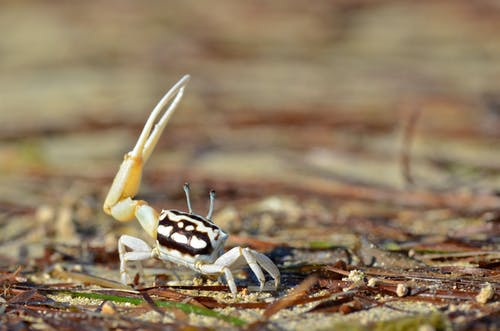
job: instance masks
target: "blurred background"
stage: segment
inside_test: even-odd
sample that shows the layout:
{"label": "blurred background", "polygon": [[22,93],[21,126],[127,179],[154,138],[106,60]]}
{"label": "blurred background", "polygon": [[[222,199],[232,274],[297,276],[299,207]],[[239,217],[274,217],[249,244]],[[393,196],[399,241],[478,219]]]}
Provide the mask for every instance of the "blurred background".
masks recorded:
{"label": "blurred background", "polygon": [[[411,184],[424,188],[493,191],[500,185],[500,4],[496,1],[387,1],[381,0],[236,2],[219,0],[209,6],[195,1],[26,1],[2,1],[0,8],[0,121],[0,202],[4,212],[26,210],[48,218],[55,212],[45,208],[67,200],[80,201],[85,196],[93,211],[100,215],[100,203],[123,156],[133,145],[149,113],[161,96],[186,72],[192,76],[181,105],[164,134],[147,168],[142,193],[155,206],[184,208],[181,184],[190,180],[199,206],[206,206],[206,189],[213,187],[221,193],[221,206],[238,197],[292,192],[303,184],[314,192],[314,183],[348,183],[370,187],[402,189]],[[404,154],[411,159],[411,173],[404,171]]]}
{"label": "blurred background", "polygon": [[[401,279],[429,279],[429,293],[418,284],[417,293],[429,294],[439,306],[426,306],[426,313],[442,312],[465,330],[472,330],[466,323],[491,315],[492,326],[497,308],[480,305],[476,296],[485,281],[498,285],[500,221],[500,0],[448,0],[414,1],[369,0],[177,1],[88,0],[84,1],[6,0],[0,1],[0,267],[4,291],[1,301],[8,306],[3,323],[34,319],[20,310],[29,299],[45,305],[36,291],[8,292],[14,279],[24,282],[24,276],[36,284],[88,284],[114,288],[119,278],[117,238],[124,233],[146,239],[138,222],[119,223],[102,212],[102,203],[123,156],[134,145],[148,115],[165,92],[186,73],[192,75],[184,97],[146,167],[139,196],[158,208],[187,210],[182,185],[190,181],[194,212],[205,215],[210,188],[217,191],[214,221],[231,234],[226,247],[247,246],[266,253],[281,268],[281,296],[323,264],[320,283],[333,291],[356,287],[344,281],[349,270],[368,265],[382,266],[380,279],[392,274]],[[360,287],[362,293],[355,305],[326,312],[384,308],[388,291],[366,292]],[[308,328],[319,323],[331,328],[331,320],[286,309],[272,321],[287,328],[291,320],[301,320]],[[135,278],[147,286],[178,280],[164,266],[149,260],[146,270],[158,278]],[[424,303],[403,299],[410,309],[389,308],[392,317],[424,309]],[[424,266],[432,267],[426,275],[413,278],[413,274],[384,272]],[[351,314],[349,323],[367,323],[364,315]],[[66,314],[67,303],[50,306]],[[193,273],[188,273],[185,284],[192,285]],[[260,312],[241,315],[255,320]],[[374,313],[372,323],[386,319]],[[260,301],[254,292],[245,299]],[[451,277],[449,282],[437,283],[443,277]],[[250,277],[242,285],[255,285]],[[73,309],[79,317],[85,310]],[[442,299],[433,296],[441,289]],[[210,291],[207,296],[226,292]]]}

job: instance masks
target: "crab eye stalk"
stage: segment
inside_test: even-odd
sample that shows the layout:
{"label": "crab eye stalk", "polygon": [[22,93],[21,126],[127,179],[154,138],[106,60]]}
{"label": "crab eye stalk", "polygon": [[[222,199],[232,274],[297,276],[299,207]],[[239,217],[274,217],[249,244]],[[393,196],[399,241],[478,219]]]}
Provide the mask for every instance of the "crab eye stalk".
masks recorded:
{"label": "crab eye stalk", "polygon": [[189,183],[185,183],[183,187],[186,196],[188,211],[191,215],[192,214],[192,210],[190,198],[190,188]]}
{"label": "crab eye stalk", "polygon": [[212,214],[213,214],[215,200],[216,194],[214,190],[211,190],[209,196],[209,210],[207,215],[206,218],[210,220],[212,218]]}

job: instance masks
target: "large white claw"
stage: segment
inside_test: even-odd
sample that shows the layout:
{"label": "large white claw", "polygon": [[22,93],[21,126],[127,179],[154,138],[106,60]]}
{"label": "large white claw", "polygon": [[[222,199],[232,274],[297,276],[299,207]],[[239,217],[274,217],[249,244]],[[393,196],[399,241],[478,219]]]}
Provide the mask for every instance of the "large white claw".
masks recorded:
{"label": "large white claw", "polygon": [[[147,202],[132,199],[138,192],[141,180],[143,167],[149,158],[171,116],[177,107],[182,97],[186,85],[190,79],[190,75],[185,75],[167,92],[152,111],[146,122],[142,131],[132,151],[126,154],[122,163],[115,177],[104,202],[103,208],[106,213],[121,221],[126,221],[137,218],[143,227],[150,235],[154,235],[158,217],[158,213],[152,208],[147,206]],[[157,122],[157,119],[163,111],[163,114]]]}

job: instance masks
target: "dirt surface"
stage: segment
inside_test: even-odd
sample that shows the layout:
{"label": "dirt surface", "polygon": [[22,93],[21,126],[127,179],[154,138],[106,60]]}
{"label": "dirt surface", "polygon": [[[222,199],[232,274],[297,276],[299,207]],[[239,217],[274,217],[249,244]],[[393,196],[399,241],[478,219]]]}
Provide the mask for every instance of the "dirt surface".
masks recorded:
{"label": "dirt surface", "polygon": [[[161,329],[340,330],[493,330],[499,327],[500,240],[500,6],[494,1],[354,1],[282,1],[245,3],[221,0],[209,7],[194,1],[171,2],[97,1],[74,2],[34,1],[3,1],[0,7],[0,115],[0,285],[0,328],[5,330],[44,329]],[[225,284],[158,261],[145,262],[145,276],[136,277],[133,288],[119,284],[117,238],[124,233],[148,239],[137,222],[121,223],[102,213],[103,200],[124,154],[132,148],[148,114],[159,98],[186,72],[192,75],[183,100],[146,167],[139,197],[159,209],[186,209],[182,183],[191,182],[193,209],[205,214],[210,188],[218,191],[214,221],[231,234],[226,247],[248,246],[269,256],[280,268],[283,284],[275,291],[269,281],[263,292],[258,292],[257,279],[247,269],[238,274],[238,295],[233,297]]]}

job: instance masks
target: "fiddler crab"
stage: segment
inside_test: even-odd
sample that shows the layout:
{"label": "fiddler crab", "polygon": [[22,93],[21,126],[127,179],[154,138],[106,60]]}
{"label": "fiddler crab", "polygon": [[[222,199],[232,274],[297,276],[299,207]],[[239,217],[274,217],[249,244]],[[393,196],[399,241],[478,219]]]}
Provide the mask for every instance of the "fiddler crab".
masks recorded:
{"label": "fiddler crab", "polygon": [[[202,274],[219,276],[223,274],[233,296],[238,292],[232,272],[248,265],[256,276],[260,284],[260,290],[264,289],[265,279],[262,268],[273,277],[275,287],[279,287],[280,273],[276,265],[265,255],[249,248],[235,247],[224,253],[224,245],[229,235],[211,221],[214,208],[215,192],[211,191],[209,197],[209,209],[206,217],[194,213],[191,208],[189,184],[185,184],[184,189],[186,196],[188,212],[173,210],[163,210],[159,213],[144,200],[133,200],[139,189],[143,165],[147,162],[167,123],[180,101],[190,77],[186,75],[170,89],[151,112],[133,150],[126,153],[103,204],[104,212],[120,221],[129,221],[136,218],[146,233],[155,241],[153,247],[141,239],[123,234],[118,241],[120,264],[121,282],[125,284],[131,283],[126,262],[135,261],[140,265],[139,261],[155,258],[185,266]],[[155,122],[165,107],[167,109],[155,125]]]}

